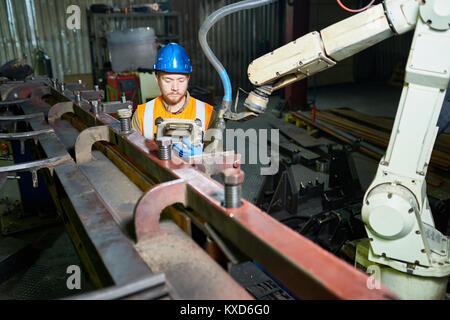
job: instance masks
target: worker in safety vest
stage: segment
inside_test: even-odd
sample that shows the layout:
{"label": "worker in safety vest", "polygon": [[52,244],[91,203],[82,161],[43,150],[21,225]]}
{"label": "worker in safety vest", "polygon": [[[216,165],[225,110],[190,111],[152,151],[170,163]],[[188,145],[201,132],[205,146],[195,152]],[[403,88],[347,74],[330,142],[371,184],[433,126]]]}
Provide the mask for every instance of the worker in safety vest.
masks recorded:
{"label": "worker in safety vest", "polygon": [[214,112],[212,106],[194,98],[188,93],[188,85],[192,68],[188,55],[184,48],[175,43],[171,43],[159,50],[154,68],[156,72],[156,80],[162,95],[144,104],[138,106],[132,118],[132,128],[147,138],[154,140],[157,127],[155,124],[155,120],[160,117],[164,119],[173,118],[193,120],[200,119],[202,124],[202,129],[205,134],[208,128]]}

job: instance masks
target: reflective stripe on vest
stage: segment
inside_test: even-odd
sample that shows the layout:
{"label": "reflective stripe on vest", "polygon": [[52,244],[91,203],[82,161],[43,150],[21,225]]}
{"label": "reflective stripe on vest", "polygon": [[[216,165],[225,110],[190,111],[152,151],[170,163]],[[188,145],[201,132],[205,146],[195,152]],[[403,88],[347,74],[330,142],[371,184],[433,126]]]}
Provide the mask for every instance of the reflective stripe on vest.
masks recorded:
{"label": "reflective stripe on vest", "polygon": [[145,138],[153,140],[153,129],[154,121],[153,123],[154,107],[156,98],[147,103],[145,107],[144,118],[143,124],[144,126],[143,131],[144,129],[144,136]]}
{"label": "reflective stripe on vest", "polygon": [[206,118],[206,112],[205,103],[199,100],[196,100],[196,119],[200,119],[202,124],[202,129],[204,133],[206,130],[206,122],[205,124]]}

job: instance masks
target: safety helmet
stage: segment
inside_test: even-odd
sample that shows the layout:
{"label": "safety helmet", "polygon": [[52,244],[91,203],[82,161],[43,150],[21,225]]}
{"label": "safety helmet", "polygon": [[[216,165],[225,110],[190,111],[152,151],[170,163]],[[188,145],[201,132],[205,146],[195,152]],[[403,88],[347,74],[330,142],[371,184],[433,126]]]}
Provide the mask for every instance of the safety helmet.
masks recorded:
{"label": "safety helmet", "polygon": [[188,55],[184,48],[179,45],[175,43],[171,43],[160,49],[157,55],[156,64],[154,65],[154,69],[157,70],[172,73],[192,73],[192,67]]}

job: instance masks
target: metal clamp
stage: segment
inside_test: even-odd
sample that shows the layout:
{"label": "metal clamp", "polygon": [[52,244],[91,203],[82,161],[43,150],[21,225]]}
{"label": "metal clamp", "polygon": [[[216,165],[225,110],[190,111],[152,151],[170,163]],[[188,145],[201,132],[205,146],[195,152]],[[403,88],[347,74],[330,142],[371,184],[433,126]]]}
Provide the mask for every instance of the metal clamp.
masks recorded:
{"label": "metal clamp", "polygon": [[[7,178],[7,174],[13,172],[29,171],[32,173],[33,183],[33,187],[38,187],[37,176],[37,170],[44,168],[49,168],[52,172],[52,168],[58,165],[72,161],[72,158],[67,153],[67,155],[50,158],[35,161],[16,164],[8,166],[0,166],[0,176],[3,178],[0,178],[0,188],[2,187]],[[3,177],[6,175],[6,178]]]}
{"label": "metal clamp", "polygon": [[220,173],[226,169],[231,168],[240,168],[241,155],[232,151],[223,151],[225,152],[205,153],[198,156],[194,156],[189,158],[188,163],[192,165],[197,165],[199,170],[203,172],[208,175],[215,175]]}
{"label": "metal clamp", "polygon": [[91,152],[93,144],[99,141],[105,141],[110,142],[110,135],[108,126],[98,126],[96,127],[91,127],[84,130],[78,135],[75,145],[75,151],[76,161],[79,165],[90,162],[94,159]]}
{"label": "metal clamp", "polygon": [[109,114],[116,113],[121,109],[126,109],[133,102],[129,101],[123,102],[117,101],[114,101],[110,102],[103,102],[101,105],[101,112]]}
{"label": "metal clamp", "polygon": [[137,242],[150,238],[160,233],[161,232],[159,224],[160,215],[163,209],[176,203],[180,203],[187,207],[188,200],[187,197],[187,182],[183,179],[178,179],[176,180],[159,184],[150,189],[141,199],[136,208],[135,219],[135,226]]}
{"label": "metal clamp", "polygon": [[89,101],[96,100],[102,100],[105,98],[105,94],[103,90],[97,90],[99,91],[93,90],[83,90],[85,91],[79,91],[81,99],[84,99]]}
{"label": "metal clamp", "polygon": [[52,126],[53,126],[56,120],[60,119],[62,115],[69,112],[74,113],[73,104],[72,102],[62,102],[56,104],[49,110],[48,117],[48,123]]}

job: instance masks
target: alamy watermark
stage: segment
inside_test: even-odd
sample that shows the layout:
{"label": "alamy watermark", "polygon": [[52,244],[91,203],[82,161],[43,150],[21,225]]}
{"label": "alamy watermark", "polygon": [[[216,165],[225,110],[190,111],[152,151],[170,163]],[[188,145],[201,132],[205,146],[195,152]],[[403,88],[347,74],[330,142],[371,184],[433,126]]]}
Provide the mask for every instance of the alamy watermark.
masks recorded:
{"label": "alamy watermark", "polygon": [[66,279],[66,285],[69,290],[80,289],[81,289],[81,270],[79,266],[77,265],[71,265],[67,267],[66,272],[66,273],[71,275]]}
{"label": "alamy watermark", "polygon": [[[226,144],[224,150],[234,150],[241,155],[241,164],[259,164],[263,166],[260,170],[260,175],[273,175],[277,173],[279,168],[279,129],[270,129],[270,154],[268,154],[269,138],[269,130],[265,129],[261,129],[257,130],[252,128],[244,131],[243,129],[225,129]],[[223,142],[223,134],[221,130],[217,129],[208,129],[205,135],[205,141],[212,141],[213,138]],[[222,164],[223,158],[205,158],[201,160],[209,164]],[[214,154],[214,144],[210,144],[205,147],[204,154]],[[246,156],[248,153],[248,159]]]}
{"label": "alamy watermark", "polygon": [[67,14],[71,15],[66,19],[66,27],[71,30],[80,30],[81,28],[81,10],[79,6],[77,5],[70,5],[66,10],[66,14]]}
{"label": "alamy watermark", "polygon": [[366,272],[370,275],[367,280],[366,282],[367,288],[371,290],[376,289],[381,289],[381,271],[379,266],[375,265],[369,265],[366,270]]}

